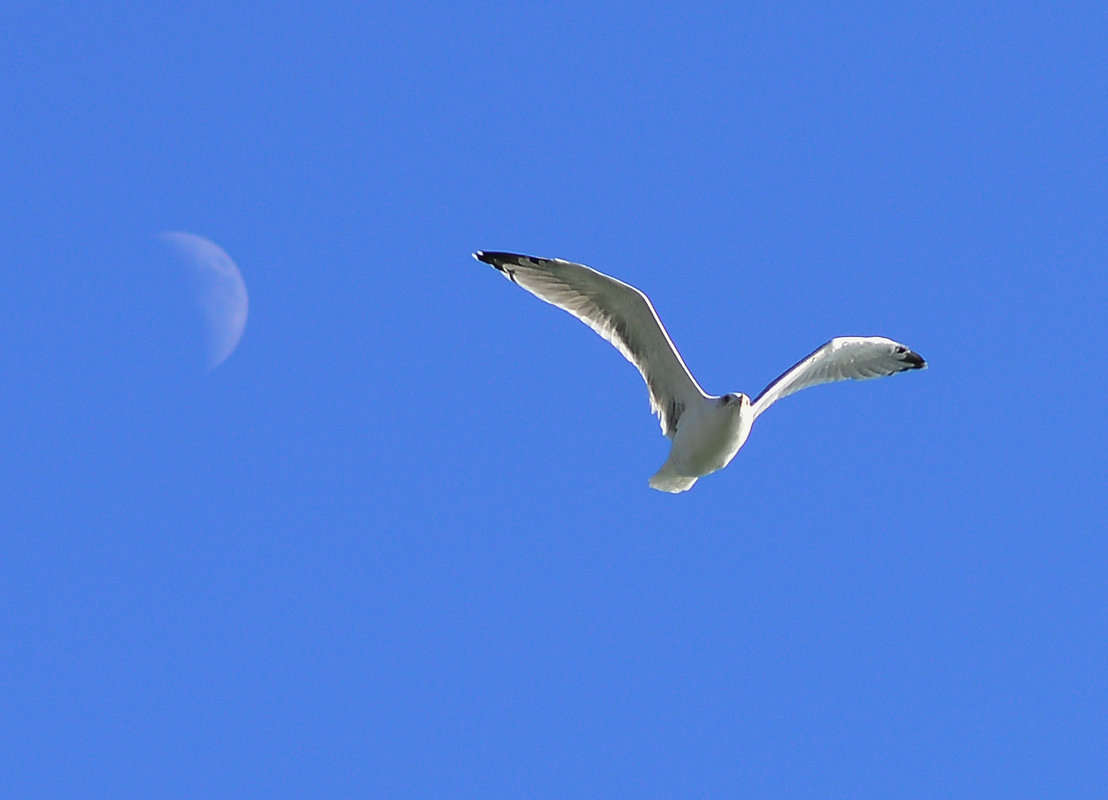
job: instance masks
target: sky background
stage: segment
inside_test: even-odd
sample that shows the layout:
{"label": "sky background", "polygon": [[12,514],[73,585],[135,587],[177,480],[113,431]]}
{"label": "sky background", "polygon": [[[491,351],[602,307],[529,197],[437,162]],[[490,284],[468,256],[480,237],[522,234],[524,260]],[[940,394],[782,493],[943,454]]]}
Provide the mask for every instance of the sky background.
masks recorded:
{"label": "sky background", "polygon": [[[0,796],[34,798],[1104,797],[1108,792],[1108,565],[1105,404],[1108,279],[1108,16],[1102,4],[644,3],[634,7],[496,3],[16,3],[0,10]],[[644,289],[704,389],[752,393],[834,335],[889,335],[926,356],[929,371],[808,390],[773,406],[730,467],[675,497],[646,485],[668,453],[638,374],[601,338],[469,258],[476,248],[580,260]],[[237,262],[251,296],[241,345],[217,370],[205,371],[194,310],[156,235],[170,229],[212,239]]]}

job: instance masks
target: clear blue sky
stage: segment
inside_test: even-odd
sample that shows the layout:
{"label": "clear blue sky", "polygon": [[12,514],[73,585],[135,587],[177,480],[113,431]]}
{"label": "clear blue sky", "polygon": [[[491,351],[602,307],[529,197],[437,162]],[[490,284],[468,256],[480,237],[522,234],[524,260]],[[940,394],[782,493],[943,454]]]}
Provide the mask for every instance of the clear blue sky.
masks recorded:
{"label": "clear blue sky", "polygon": [[[640,4],[636,7],[497,3],[361,4],[15,4],[0,11],[0,367],[0,796],[35,798],[518,798],[1105,797],[1108,792],[1108,539],[1105,532],[1108,247],[1108,19],[1103,4]],[[646,487],[667,453],[639,376],[602,339],[470,259],[475,248],[582,260],[646,290],[706,390],[753,392],[832,335],[886,335],[910,344],[932,368],[876,382],[817,387],[775,405],[730,467],[676,497]],[[156,233],[185,230],[215,241],[237,261],[250,293],[250,317],[238,350],[214,372],[202,369],[187,308],[157,255]]]}

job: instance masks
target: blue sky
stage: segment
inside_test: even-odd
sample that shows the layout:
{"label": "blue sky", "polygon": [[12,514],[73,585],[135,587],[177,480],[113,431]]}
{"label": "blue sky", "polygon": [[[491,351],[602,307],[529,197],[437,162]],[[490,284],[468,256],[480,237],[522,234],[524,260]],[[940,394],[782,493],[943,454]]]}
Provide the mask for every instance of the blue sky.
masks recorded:
{"label": "blue sky", "polygon": [[[1108,608],[1104,412],[1108,229],[1108,20],[1101,4],[641,4],[634,8],[500,4],[10,4],[0,14],[1,366],[0,406],[0,793],[14,797],[1098,797],[1108,792]],[[638,374],[596,335],[469,258],[475,248],[578,259],[647,291],[694,374],[709,392],[753,392],[832,335],[886,335],[910,344],[932,368],[882,381],[821,387],[787,398],[764,416],[732,466],[676,497],[646,487],[667,453]],[[239,348],[216,371],[205,371],[192,309],[155,238],[161,230],[189,231],[218,243],[238,264],[250,293],[250,315]]]}

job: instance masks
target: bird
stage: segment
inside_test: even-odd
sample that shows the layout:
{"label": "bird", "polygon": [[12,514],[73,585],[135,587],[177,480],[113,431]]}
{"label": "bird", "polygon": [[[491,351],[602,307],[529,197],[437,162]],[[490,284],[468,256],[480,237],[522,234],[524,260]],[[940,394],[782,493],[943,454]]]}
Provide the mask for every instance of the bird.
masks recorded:
{"label": "bird", "polygon": [[728,466],[748,438],[753,422],[776,401],[810,386],[849,379],[865,380],[928,367],[926,361],[907,346],[881,336],[844,336],[831,339],[781,374],[752,399],[743,392],[709,396],[695,380],[661,322],[650,300],[641,290],[577,262],[502,252],[476,251],[472,257],[495,268],[507,279],[544,301],[572,314],[609,342],[639,370],[647,386],[652,410],[658,417],[663,434],[672,441],[666,461],[649,480],[650,488],[675,494],[689,490],[698,479]]}

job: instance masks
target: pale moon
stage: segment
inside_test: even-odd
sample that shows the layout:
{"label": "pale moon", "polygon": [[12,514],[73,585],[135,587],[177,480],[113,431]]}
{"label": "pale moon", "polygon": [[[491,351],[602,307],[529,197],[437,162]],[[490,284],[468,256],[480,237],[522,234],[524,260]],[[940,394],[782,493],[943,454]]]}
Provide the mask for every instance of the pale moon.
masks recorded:
{"label": "pale moon", "polygon": [[226,252],[206,238],[186,232],[164,232],[159,236],[171,249],[177,260],[185,269],[189,285],[200,312],[207,368],[213,370],[229,357],[239,343],[246,324],[248,311],[248,297],[245,283],[237,266]]}

